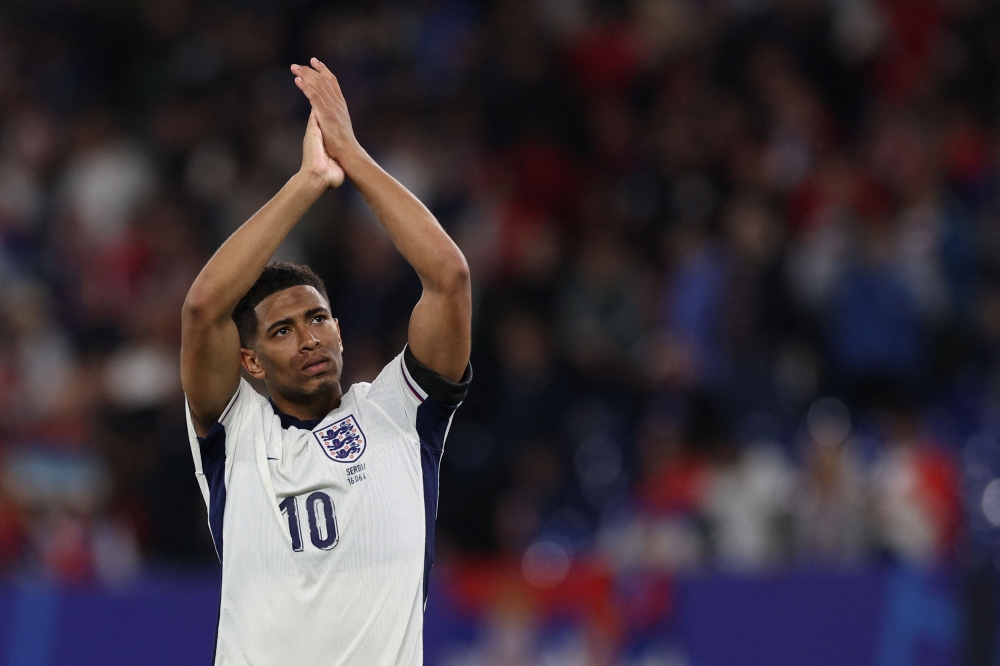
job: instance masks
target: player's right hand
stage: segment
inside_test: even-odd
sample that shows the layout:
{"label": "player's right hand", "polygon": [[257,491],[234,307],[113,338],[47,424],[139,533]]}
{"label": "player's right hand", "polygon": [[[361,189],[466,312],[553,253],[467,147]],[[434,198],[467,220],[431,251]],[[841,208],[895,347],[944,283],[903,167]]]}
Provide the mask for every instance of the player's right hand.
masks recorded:
{"label": "player's right hand", "polygon": [[310,60],[312,67],[293,64],[291,68],[296,84],[308,98],[316,115],[328,153],[333,158],[341,163],[363,152],[354,134],[345,99],[336,78],[325,65],[316,58]]}
{"label": "player's right hand", "polygon": [[305,135],[303,141],[303,157],[300,171],[311,179],[325,183],[327,188],[337,188],[345,181],[345,173],[341,165],[330,156],[324,143],[324,138],[319,126],[314,109],[310,114]]}

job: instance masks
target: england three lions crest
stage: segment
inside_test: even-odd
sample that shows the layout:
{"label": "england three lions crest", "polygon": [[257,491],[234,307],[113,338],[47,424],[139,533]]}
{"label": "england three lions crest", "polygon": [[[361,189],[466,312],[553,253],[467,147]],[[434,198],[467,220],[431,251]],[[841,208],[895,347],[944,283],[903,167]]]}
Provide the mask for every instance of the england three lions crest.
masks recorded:
{"label": "england three lions crest", "polygon": [[366,448],[366,439],[352,414],[318,430],[313,433],[327,456],[336,462],[351,463],[360,458]]}

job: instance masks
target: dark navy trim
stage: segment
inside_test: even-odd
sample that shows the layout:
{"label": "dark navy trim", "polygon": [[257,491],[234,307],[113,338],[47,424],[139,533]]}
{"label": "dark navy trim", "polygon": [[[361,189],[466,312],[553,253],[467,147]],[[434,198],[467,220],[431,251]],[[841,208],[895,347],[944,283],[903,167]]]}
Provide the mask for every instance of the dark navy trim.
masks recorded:
{"label": "dark navy trim", "polygon": [[224,426],[220,423],[216,422],[205,437],[198,437],[202,467],[209,489],[209,525],[216,551],[221,563],[223,553],[223,522],[226,499],[225,474],[226,456],[226,434]]}
{"label": "dark navy trim", "polygon": [[425,548],[423,590],[423,602],[427,601],[430,571],[434,561],[435,525],[437,510],[440,463],[443,452],[444,442],[450,419],[457,407],[444,404],[433,397],[429,397],[417,408],[416,421],[416,429],[420,440],[425,514]]}
{"label": "dark navy trim", "polygon": [[274,412],[279,418],[283,429],[287,429],[291,427],[295,427],[300,429],[312,431],[324,419],[320,418],[306,420],[302,420],[290,415],[284,413],[279,410],[271,398],[269,398],[269,402]]}
{"label": "dark navy trim", "polygon": [[[461,380],[457,383],[450,380],[420,363],[414,356],[408,345],[404,348],[403,357],[406,368],[413,380],[423,391],[443,404],[449,406],[458,406],[465,398],[472,379],[472,370],[471,363],[468,364]],[[410,385],[411,392],[414,389]]]}
{"label": "dark navy trim", "polygon": [[218,606],[216,627],[212,661],[213,666],[216,663],[218,652],[219,633],[221,624],[221,604],[222,600],[220,588],[220,597]]}

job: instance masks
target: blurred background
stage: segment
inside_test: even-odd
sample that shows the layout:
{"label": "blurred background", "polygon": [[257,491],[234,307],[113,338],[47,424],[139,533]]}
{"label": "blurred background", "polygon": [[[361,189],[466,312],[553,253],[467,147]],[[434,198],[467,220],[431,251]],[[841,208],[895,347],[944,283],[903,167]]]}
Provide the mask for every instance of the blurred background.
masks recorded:
{"label": "blurred background", "polygon": [[[989,0],[426,0],[314,2],[310,0],[2,0],[0,17],[0,579],[0,658],[12,665],[210,663],[218,601],[218,571],[185,434],[178,368],[181,303],[195,275],[217,246],[297,170],[308,107],[287,68],[317,55],[339,76],[360,142],[435,213],[469,258],[475,289],[474,384],[454,423],[443,462],[436,565],[424,632],[428,665],[996,665],[1000,505],[1000,5]],[[324,277],[345,338],[346,383],[369,381],[400,349],[420,285],[350,185],[325,195],[288,239],[278,258],[308,263]]]}

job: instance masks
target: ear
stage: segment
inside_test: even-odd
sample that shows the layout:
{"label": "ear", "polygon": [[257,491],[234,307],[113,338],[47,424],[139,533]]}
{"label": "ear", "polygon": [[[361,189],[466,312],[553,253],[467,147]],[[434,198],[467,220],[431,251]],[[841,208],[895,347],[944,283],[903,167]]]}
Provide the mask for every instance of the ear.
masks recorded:
{"label": "ear", "polygon": [[339,352],[343,353],[344,349],[342,336],[341,331],[339,325],[339,321],[337,318],[333,318],[333,323],[336,328],[339,342]]}
{"label": "ear", "polygon": [[259,361],[257,353],[252,349],[241,347],[241,363],[248,373],[255,379],[262,380],[265,378],[265,372]]}

